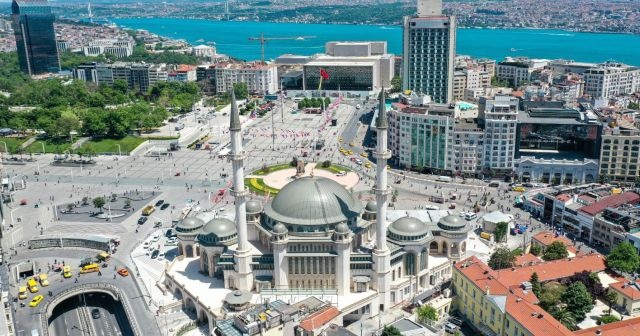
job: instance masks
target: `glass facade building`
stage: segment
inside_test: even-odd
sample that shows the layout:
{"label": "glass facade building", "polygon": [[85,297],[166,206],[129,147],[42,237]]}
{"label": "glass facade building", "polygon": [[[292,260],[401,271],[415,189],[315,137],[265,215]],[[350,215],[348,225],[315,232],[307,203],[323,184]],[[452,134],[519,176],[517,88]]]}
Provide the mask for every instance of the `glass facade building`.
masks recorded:
{"label": "glass facade building", "polygon": [[60,69],[59,57],[56,42],[53,23],[55,18],[46,0],[14,0],[12,3],[12,16],[20,67],[23,72],[32,75],[53,72],[58,72]]}
{"label": "glass facade building", "polygon": [[320,68],[329,73],[329,79],[322,79],[322,90],[361,91],[372,91],[374,86],[374,81],[373,66],[358,66],[354,65],[344,66],[326,66],[304,65],[304,78],[306,90],[317,90],[320,83]]}
{"label": "glass facade building", "polygon": [[455,17],[451,16],[428,16],[424,17],[406,17],[404,21],[403,36],[403,89],[430,95],[433,101],[437,103],[450,103],[453,99],[453,83],[456,34]]}

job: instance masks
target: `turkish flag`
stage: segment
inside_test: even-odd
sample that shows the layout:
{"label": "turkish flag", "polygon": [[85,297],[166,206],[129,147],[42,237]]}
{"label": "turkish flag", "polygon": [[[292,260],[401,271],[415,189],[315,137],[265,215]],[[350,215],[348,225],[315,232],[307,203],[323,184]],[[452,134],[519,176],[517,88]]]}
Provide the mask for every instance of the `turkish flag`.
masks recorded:
{"label": "turkish flag", "polygon": [[323,69],[320,69],[320,74],[322,78],[326,80],[330,78],[329,74]]}

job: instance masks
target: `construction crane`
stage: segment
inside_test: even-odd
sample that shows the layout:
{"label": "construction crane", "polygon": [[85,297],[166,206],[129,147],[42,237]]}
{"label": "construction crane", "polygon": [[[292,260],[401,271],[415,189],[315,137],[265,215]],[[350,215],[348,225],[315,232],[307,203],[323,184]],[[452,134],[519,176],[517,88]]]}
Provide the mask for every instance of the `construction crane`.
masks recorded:
{"label": "construction crane", "polygon": [[286,37],[264,37],[264,33],[260,33],[262,34],[258,37],[249,37],[248,39],[252,41],[258,41],[261,45],[261,64],[265,64],[265,45],[267,41],[272,40],[303,40],[308,39],[315,38],[315,36],[308,36]]}

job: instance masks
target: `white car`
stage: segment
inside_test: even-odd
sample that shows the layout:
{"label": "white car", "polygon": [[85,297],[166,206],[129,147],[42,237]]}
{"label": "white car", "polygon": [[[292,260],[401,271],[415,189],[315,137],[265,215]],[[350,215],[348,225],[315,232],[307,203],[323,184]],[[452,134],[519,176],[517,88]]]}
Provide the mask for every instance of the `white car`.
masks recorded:
{"label": "white car", "polygon": [[158,235],[154,235],[151,240],[152,243],[158,242],[160,240],[160,236]]}
{"label": "white car", "polygon": [[157,257],[157,260],[164,260],[165,256],[165,253],[164,252],[160,252]]}
{"label": "white car", "polygon": [[356,106],[356,109],[360,109],[361,107],[360,103],[359,105],[358,103]]}
{"label": "white car", "polygon": [[465,216],[465,220],[469,221],[477,218],[477,214],[473,213],[467,213]]}
{"label": "white car", "polygon": [[145,241],[143,244],[143,248],[146,249],[148,249],[150,247],[150,243],[149,241]]}
{"label": "white car", "polygon": [[356,164],[361,165],[362,165],[363,162],[361,161],[363,160],[357,159],[355,161]]}
{"label": "white car", "polygon": [[424,209],[425,208],[427,210],[439,210],[440,208],[438,206],[434,205],[425,205]]}
{"label": "white car", "polygon": [[336,176],[340,177],[341,176],[345,176],[347,174],[346,171],[338,171],[340,172],[336,173]]}

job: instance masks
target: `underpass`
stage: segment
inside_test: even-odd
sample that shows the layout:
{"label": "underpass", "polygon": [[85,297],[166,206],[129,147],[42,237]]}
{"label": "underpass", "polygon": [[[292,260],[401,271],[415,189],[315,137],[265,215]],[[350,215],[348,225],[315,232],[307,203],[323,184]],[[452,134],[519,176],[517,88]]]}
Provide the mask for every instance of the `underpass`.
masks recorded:
{"label": "underpass", "polygon": [[64,300],[53,309],[53,313],[49,319],[49,335],[54,336],[82,336],[86,335],[107,336],[112,336],[133,335],[131,327],[124,310],[120,302],[116,301],[108,294],[95,292],[90,292],[76,295]]}

